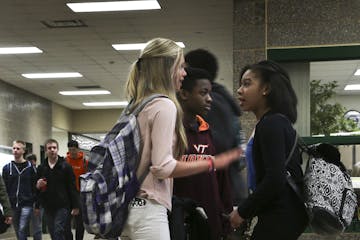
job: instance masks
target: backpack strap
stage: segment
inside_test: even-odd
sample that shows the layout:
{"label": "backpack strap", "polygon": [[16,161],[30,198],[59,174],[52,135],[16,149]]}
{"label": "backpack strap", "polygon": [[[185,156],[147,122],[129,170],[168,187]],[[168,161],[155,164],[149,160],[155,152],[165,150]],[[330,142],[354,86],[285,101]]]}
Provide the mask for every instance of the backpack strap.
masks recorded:
{"label": "backpack strap", "polygon": [[[145,106],[151,101],[156,98],[162,97],[167,98],[167,96],[162,94],[153,94],[143,99],[140,103],[131,113],[136,116],[140,113]],[[149,167],[141,174],[138,179],[141,184],[145,179],[149,172],[149,168],[151,166],[151,162],[150,161]],[[132,101],[131,101],[124,111],[124,114],[129,114],[130,112],[131,105]]]}
{"label": "backpack strap", "polygon": [[294,143],[290,153],[289,154],[285,162],[285,166],[287,166],[290,161],[292,157],[298,142],[298,138],[299,138],[298,134],[296,131]]}
{"label": "backpack strap", "polygon": [[[290,172],[288,170],[287,173],[286,178],[287,182],[291,188],[296,194],[303,203],[304,203],[304,197],[301,190],[300,190],[298,186],[295,182]],[[296,146],[300,145],[298,143],[299,137],[297,131],[296,133],[294,143],[292,149],[287,158],[285,164],[285,166],[287,166],[291,159],[295,150]]]}
{"label": "backpack strap", "polygon": [[[151,101],[156,98],[163,97],[167,98],[167,96],[162,94],[153,94],[143,99],[131,112],[133,115],[137,116],[147,104]],[[132,101],[131,100],[128,106],[127,106],[125,110],[124,110],[126,114],[128,114],[130,113],[130,109],[132,105]]]}

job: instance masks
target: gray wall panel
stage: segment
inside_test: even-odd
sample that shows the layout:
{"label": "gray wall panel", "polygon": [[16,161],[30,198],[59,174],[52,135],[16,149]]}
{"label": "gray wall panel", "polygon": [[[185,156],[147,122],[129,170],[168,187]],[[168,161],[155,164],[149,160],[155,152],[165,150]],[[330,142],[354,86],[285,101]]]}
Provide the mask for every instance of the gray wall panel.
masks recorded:
{"label": "gray wall panel", "polygon": [[47,138],[51,137],[52,116],[51,113],[51,102],[45,99],[6,83],[0,80],[0,145],[12,146],[12,141],[16,139],[24,140],[33,144],[33,152],[39,156],[40,147]]}

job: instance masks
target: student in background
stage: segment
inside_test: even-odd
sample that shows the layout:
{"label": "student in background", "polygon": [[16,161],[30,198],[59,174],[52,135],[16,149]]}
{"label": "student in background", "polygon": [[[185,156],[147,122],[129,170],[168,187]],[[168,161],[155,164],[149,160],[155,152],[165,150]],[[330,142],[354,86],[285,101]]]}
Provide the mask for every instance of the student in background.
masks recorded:
{"label": "student in background", "polygon": [[[80,151],[78,142],[74,140],[70,140],[67,145],[68,149],[66,160],[72,167],[75,175],[76,184],[76,188],[80,196],[80,187],[79,176],[87,172],[88,166],[88,160],[86,160],[84,152]],[[79,214],[78,214],[74,217],[75,223],[75,239],[78,240],[82,240],[84,236],[84,228],[81,210],[81,208],[79,208]]]}
{"label": "student in background", "polygon": [[48,139],[45,143],[45,152],[47,157],[44,162],[38,166],[37,172],[38,178],[36,186],[40,192],[39,196],[41,205],[44,209],[50,234],[52,240],[63,240],[67,238],[66,234],[70,226],[69,217],[79,214],[79,198],[75,183],[75,177],[71,166],[66,162],[64,158],[58,155],[58,142],[54,139]]}
{"label": "student in background", "polygon": [[[38,208],[35,206],[34,205],[33,213],[31,217],[31,223],[33,236],[33,240],[41,240],[42,238],[42,223],[43,209]],[[36,155],[31,153],[26,156],[26,160],[29,161],[36,169],[36,163],[37,159]]]}
{"label": "student in background", "polygon": [[35,187],[36,177],[36,171],[32,164],[24,159],[26,145],[24,141],[18,140],[13,141],[13,150],[14,160],[4,166],[2,174],[9,198],[13,212],[13,223],[16,235],[19,240],[27,239],[27,230],[31,218],[36,197],[36,191]]}
{"label": "student in background", "polygon": [[[205,116],[210,111],[212,99],[210,95],[211,89],[210,75],[204,70],[196,68],[186,68],[187,75],[183,80],[181,89],[177,94],[184,113],[183,122],[187,138],[188,146],[184,155],[182,156],[180,161],[188,162],[195,161],[202,161],[210,157],[215,156],[216,152],[211,135],[211,126],[200,116]],[[186,177],[174,179],[174,196],[182,198],[189,198],[196,202],[196,204],[204,209],[208,219],[208,225],[207,229],[212,240],[219,240],[223,238],[228,234],[225,227],[229,221],[223,217],[223,214],[229,214],[231,211],[225,212],[219,189],[223,189],[218,182],[215,169],[209,171]],[[231,196],[231,188],[227,191],[222,193]],[[202,239],[206,239],[204,232],[202,236],[197,236]]]}

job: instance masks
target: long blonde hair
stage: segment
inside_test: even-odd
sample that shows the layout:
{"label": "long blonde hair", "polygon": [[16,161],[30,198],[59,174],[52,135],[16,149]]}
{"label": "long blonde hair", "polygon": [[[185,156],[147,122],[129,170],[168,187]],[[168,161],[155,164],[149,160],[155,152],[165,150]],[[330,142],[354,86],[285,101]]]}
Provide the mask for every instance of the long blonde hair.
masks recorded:
{"label": "long blonde hair", "polygon": [[182,122],[183,114],[181,107],[177,99],[174,78],[175,71],[180,63],[183,56],[183,50],[172,40],[161,38],[156,38],[149,41],[141,52],[138,60],[133,63],[131,67],[126,85],[126,94],[129,100],[133,100],[134,107],[138,105],[145,97],[155,93],[166,95],[175,103],[177,110],[177,114],[175,130],[177,138],[177,143],[174,150],[174,157],[178,159],[185,151],[187,144],[185,132]]}

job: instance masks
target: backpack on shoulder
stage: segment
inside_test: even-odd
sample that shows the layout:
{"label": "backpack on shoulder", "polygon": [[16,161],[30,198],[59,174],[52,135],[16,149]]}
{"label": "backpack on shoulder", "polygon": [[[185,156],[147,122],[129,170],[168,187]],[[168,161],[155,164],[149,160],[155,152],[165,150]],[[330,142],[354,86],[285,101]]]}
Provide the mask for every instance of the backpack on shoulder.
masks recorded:
{"label": "backpack on shoulder", "polygon": [[351,223],[357,206],[357,200],[356,195],[352,186],[351,178],[342,162],[339,150],[331,144],[323,143],[307,146],[303,143],[294,143],[304,152],[308,154],[309,158],[307,162],[304,174],[304,189],[299,190],[293,182],[290,175],[288,182],[295,191],[299,197],[303,200],[309,216],[309,224],[314,232],[323,235],[334,235],[342,233]]}
{"label": "backpack on shoulder", "polygon": [[89,172],[80,176],[80,198],[85,229],[90,233],[99,235],[105,238],[117,237],[120,236],[128,215],[128,205],[138,192],[142,183],[149,171],[145,171],[138,179],[136,175],[137,168],[139,164],[141,151],[141,141],[139,127],[137,121],[137,116],[147,103],[158,97],[166,97],[162,95],[156,94],[145,98],[132,112],[128,111],[131,107],[131,102],[122,113],[117,123],[106,135],[103,141],[91,149],[89,163],[88,162]]}

